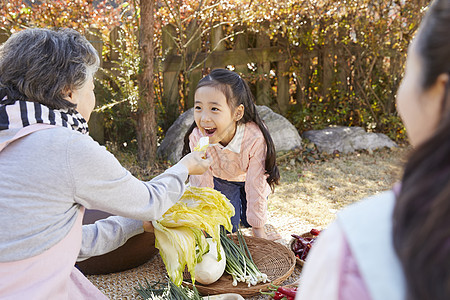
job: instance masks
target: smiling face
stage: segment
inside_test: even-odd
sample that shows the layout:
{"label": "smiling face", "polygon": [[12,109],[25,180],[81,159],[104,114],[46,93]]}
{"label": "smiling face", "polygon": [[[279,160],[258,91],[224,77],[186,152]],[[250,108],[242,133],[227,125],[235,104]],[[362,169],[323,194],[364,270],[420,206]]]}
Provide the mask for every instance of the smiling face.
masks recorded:
{"label": "smiling face", "polygon": [[194,113],[194,119],[202,134],[209,137],[210,144],[220,143],[225,146],[231,141],[235,134],[237,121],[243,116],[243,106],[241,105],[236,109],[231,109],[224,94],[219,90],[210,86],[204,86],[196,90],[195,94]]}

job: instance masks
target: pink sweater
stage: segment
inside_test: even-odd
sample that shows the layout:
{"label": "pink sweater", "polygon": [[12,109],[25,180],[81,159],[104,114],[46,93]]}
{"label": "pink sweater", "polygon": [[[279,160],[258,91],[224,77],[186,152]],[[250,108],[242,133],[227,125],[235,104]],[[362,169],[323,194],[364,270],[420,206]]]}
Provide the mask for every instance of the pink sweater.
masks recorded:
{"label": "pink sweater", "polygon": [[[238,125],[235,136],[226,147],[219,144],[209,147],[207,151],[213,159],[213,163],[209,170],[202,175],[190,176],[190,184],[194,186],[214,188],[213,177],[215,177],[229,181],[245,182],[245,189],[248,203],[247,210],[247,220],[250,225],[256,227],[262,227],[266,223],[267,215],[267,198],[271,191],[270,187],[266,181],[267,177],[265,173],[266,143],[263,135],[258,126],[253,121],[242,125]],[[199,129],[195,128],[189,138],[191,151],[193,150],[202,135]]]}

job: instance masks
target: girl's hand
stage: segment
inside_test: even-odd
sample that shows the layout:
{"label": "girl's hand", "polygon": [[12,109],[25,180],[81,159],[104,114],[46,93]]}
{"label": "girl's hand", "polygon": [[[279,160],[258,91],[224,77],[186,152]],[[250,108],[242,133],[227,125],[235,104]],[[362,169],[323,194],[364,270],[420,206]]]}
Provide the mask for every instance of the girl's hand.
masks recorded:
{"label": "girl's hand", "polygon": [[252,227],[252,232],[253,236],[262,238],[273,241],[281,239],[282,237],[280,234],[275,231],[276,232],[269,232],[268,235],[265,231],[264,227],[256,228],[257,227]]}
{"label": "girl's hand", "polygon": [[264,227],[256,228],[258,227],[252,227],[252,230],[253,236],[267,239],[267,235],[266,235]]}
{"label": "girl's hand", "polygon": [[200,175],[204,173],[210,166],[212,163],[212,159],[210,155],[205,151],[195,151],[188,154],[182,158],[179,162],[180,163],[187,167],[190,176],[191,175]]}

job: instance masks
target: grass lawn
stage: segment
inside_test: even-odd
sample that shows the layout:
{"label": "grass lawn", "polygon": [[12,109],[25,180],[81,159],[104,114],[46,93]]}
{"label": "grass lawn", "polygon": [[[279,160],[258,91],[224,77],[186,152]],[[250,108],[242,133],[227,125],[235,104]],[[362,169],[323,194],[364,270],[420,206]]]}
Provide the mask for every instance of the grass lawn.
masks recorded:
{"label": "grass lawn", "polygon": [[403,165],[410,150],[406,146],[392,149],[383,149],[369,152],[363,151],[345,155],[323,156],[314,162],[304,159],[305,151],[296,153],[292,152],[281,156],[278,161],[281,175],[281,184],[277,186],[274,193],[269,197],[269,228],[280,233],[285,240],[290,240],[290,233],[303,233],[313,228],[324,229],[335,217],[335,213],[347,205],[360,200],[368,196],[390,189],[394,183],[401,178]]}

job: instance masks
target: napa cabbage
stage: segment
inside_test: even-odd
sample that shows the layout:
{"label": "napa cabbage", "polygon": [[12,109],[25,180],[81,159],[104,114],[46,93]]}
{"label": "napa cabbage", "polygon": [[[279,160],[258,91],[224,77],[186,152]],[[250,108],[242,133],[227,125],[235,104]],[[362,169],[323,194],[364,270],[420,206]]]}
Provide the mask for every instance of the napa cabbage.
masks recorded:
{"label": "napa cabbage", "polygon": [[195,283],[195,267],[197,263],[201,262],[203,255],[209,251],[209,245],[206,240],[205,233],[209,235],[217,246],[217,253],[221,254],[220,247],[220,226],[223,226],[228,232],[232,230],[231,218],[234,214],[234,207],[226,197],[221,193],[211,188],[203,188],[190,186],[186,190],[181,199],[164,214],[161,219],[152,222],[154,227],[155,239],[155,246],[159,250],[169,276],[173,283],[179,286],[183,279],[183,272],[187,266],[192,282]]}

